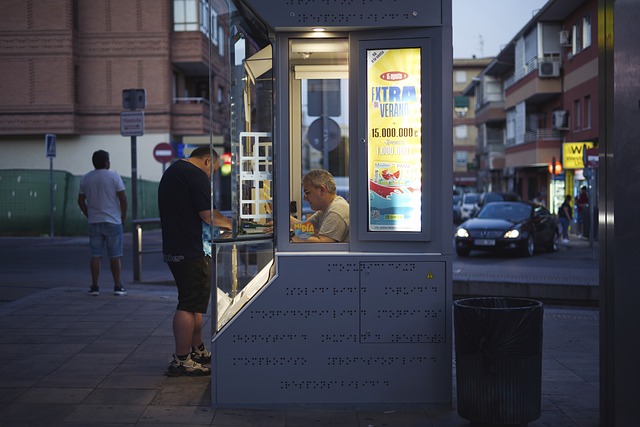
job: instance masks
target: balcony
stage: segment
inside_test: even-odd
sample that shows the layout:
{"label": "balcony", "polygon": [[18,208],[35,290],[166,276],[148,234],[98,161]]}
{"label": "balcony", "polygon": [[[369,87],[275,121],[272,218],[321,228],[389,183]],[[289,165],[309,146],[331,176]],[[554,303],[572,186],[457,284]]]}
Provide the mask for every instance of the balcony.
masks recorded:
{"label": "balcony", "polygon": [[513,75],[505,80],[504,87],[505,91],[515,84],[521,80],[526,76],[537,69],[538,65],[538,61],[537,57],[529,60],[523,67],[515,69]]}
{"label": "balcony", "polygon": [[183,97],[181,98],[174,98],[174,102],[171,106],[171,132],[175,135],[181,136],[192,135],[202,135],[209,134],[211,127],[209,121],[210,109],[210,105],[208,100],[204,98],[192,97]]}
{"label": "balcony", "polygon": [[486,103],[481,106],[475,113],[475,117],[476,123],[489,123],[504,122],[506,119],[506,113],[504,101],[500,100]]}
{"label": "balcony", "polygon": [[561,141],[561,135],[560,131],[553,129],[545,128],[534,130],[526,131],[524,135],[523,142],[519,144],[517,142],[518,138],[506,138],[506,146],[513,146],[520,145],[533,142],[542,141]]}
{"label": "balcony", "polygon": [[172,65],[179,69],[188,76],[207,76],[209,72],[208,61],[208,39],[199,31],[192,31],[190,32],[176,32],[172,33],[172,39],[170,48]]}
{"label": "balcony", "polygon": [[489,143],[491,144],[487,144],[483,151],[486,153],[500,153],[504,154],[505,146],[501,143]]}
{"label": "balcony", "polygon": [[536,59],[527,64],[521,71],[505,82],[505,110],[513,108],[521,102],[525,102],[529,105],[538,105],[546,103],[555,98],[560,97],[563,91],[562,80],[559,76],[551,78],[541,78],[539,73],[533,73],[537,68],[538,61]]}
{"label": "balcony", "polygon": [[507,139],[507,146],[505,150],[506,158],[506,167],[537,167],[548,163],[548,159],[558,155],[560,151],[562,142],[560,132],[552,129],[545,128],[532,131],[528,131],[523,135],[524,139],[524,143],[515,144],[515,138],[511,138]]}
{"label": "balcony", "polygon": [[525,143],[537,141],[558,141],[561,139],[561,135],[558,130],[545,128],[543,129],[538,129],[533,131],[529,131],[525,132],[524,141]]}

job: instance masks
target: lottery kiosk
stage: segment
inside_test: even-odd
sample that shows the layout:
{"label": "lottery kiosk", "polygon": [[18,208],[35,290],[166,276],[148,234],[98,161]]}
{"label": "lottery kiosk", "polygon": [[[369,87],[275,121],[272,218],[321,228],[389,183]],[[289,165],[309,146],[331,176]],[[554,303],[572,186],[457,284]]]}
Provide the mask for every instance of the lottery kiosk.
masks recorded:
{"label": "lottery kiosk", "polygon": [[[451,265],[452,260],[450,195],[451,191],[452,69],[451,2],[440,0],[354,0],[292,1],[236,0],[227,2],[231,67],[232,204],[235,225],[230,236],[213,236],[216,295],[211,304],[212,402],[214,406],[450,403],[452,378]],[[314,232],[304,222],[313,212],[303,191],[302,176],[314,169],[328,170],[336,181],[336,192],[349,202],[350,232],[348,242],[312,243],[291,238]],[[302,224],[293,224],[289,217],[300,218]]]}

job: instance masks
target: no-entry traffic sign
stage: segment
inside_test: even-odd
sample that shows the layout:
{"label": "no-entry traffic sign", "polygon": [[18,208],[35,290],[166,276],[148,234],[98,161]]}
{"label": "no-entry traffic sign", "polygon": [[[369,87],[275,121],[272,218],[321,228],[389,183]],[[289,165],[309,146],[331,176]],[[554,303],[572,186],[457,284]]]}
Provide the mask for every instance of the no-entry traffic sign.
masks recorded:
{"label": "no-entry traffic sign", "polygon": [[153,155],[156,160],[161,163],[166,163],[172,160],[174,156],[174,151],[172,146],[168,143],[163,142],[156,145],[153,151]]}

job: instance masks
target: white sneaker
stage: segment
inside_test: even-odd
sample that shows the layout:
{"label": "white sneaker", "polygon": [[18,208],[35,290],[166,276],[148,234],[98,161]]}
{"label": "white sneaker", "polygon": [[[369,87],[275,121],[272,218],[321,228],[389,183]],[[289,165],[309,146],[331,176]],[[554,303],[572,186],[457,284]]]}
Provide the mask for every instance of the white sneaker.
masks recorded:
{"label": "white sneaker", "polygon": [[119,287],[114,287],[114,292],[112,293],[116,296],[123,296],[127,295],[127,291],[121,286]]}
{"label": "white sneaker", "polygon": [[212,374],[210,368],[206,367],[201,364],[196,362],[188,355],[186,360],[181,360],[174,354],[169,366],[166,372],[166,375],[171,377],[182,376],[207,376]]}
{"label": "white sneaker", "polygon": [[211,352],[205,349],[203,344],[202,348],[194,347],[192,347],[191,353],[190,355],[192,360],[200,364],[211,363]]}
{"label": "white sneaker", "polygon": [[569,239],[562,239],[562,243],[566,244],[570,243]]}

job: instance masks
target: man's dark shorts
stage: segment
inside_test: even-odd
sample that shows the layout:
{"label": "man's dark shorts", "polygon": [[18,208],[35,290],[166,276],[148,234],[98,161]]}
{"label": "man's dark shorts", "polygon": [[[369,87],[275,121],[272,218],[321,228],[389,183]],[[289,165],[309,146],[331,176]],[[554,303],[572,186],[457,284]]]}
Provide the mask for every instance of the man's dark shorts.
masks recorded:
{"label": "man's dark shorts", "polygon": [[211,258],[207,256],[203,256],[197,259],[179,262],[169,262],[168,264],[177,285],[178,291],[178,302],[177,309],[183,311],[194,313],[206,313],[208,308],[211,288]]}

